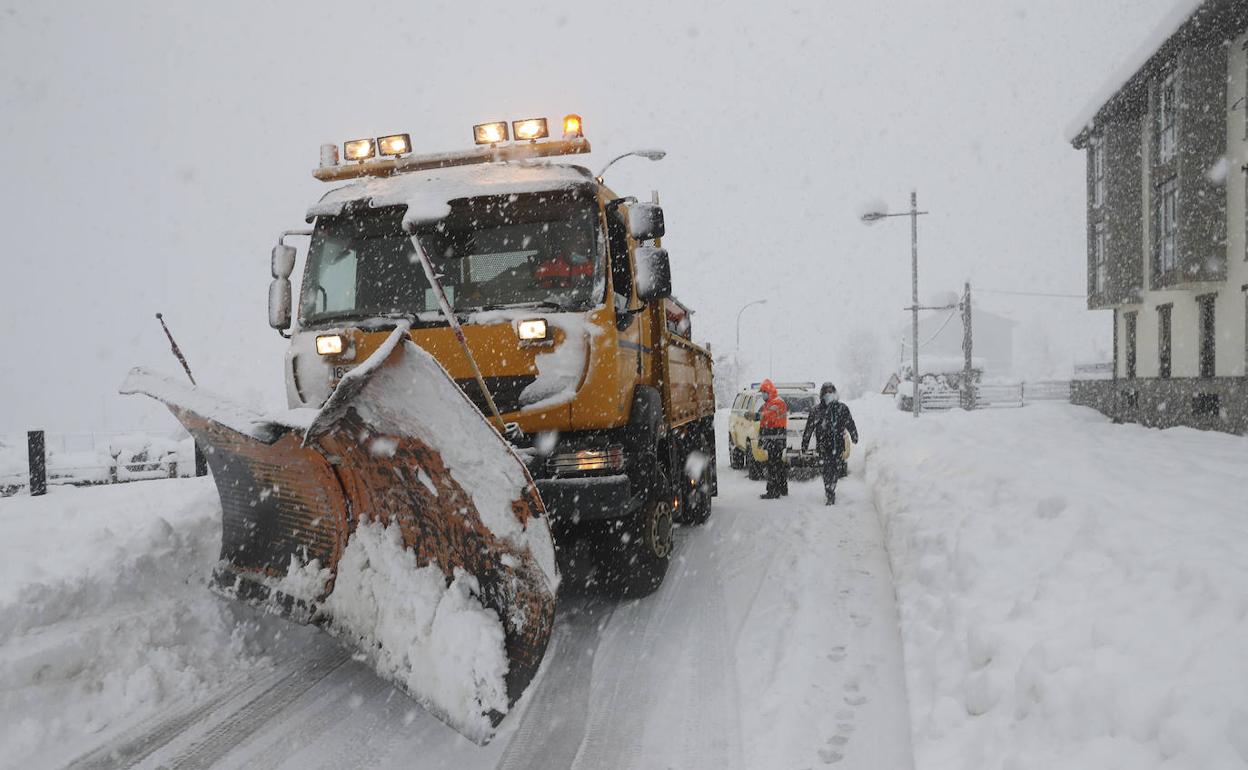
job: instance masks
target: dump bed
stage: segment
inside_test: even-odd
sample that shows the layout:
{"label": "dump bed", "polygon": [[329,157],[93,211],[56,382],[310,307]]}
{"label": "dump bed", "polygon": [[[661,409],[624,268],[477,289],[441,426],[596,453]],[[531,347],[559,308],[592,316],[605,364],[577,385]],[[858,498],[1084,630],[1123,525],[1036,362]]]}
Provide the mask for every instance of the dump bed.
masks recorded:
{"label": "dump bed", "polygon": [[715,409],[711,355],[709,350],[691,341],[691,311],[676,299],[665,299],[666,322],[663,331],[663,396],[671,427],[677,427],[692,421],[713,416]]}

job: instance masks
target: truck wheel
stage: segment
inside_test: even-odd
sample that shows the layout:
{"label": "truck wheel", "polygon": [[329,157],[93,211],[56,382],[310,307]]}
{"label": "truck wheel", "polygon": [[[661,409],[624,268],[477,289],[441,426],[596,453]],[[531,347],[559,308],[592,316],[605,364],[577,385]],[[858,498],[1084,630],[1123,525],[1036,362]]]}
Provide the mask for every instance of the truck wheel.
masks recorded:
{"label": "truck wheel", "polygon": [[741,451],[730,445],[729,459],[730,461],[730,468],[738,470],[744,468],[745,463],[743,455]]}
{"label": "truck wheel", "polygon": [[656,495],[633,516],[599,536],[598,574],[596,581],[605,595],[620,599],[644,597],[654,592],[663,583],[673,546],[673,498],[665,478],[660,478],[659,489],[667,491]]}
{"label": "truck wheel", "polygon": [[756,481],[762,479],[764,474],[762,464],[755,459],[752,448],[748,444],[745,453],[745,461],[748,479]]}
{"label": "truck wheel", "polygon": [[676,517],[677,523],[684,525],[700,525],[706,522],[711,513],[712,503],[712,491],[714,467],[713,458],[709,453],[711,449],[704,445],[692,450],[704,455],[705,461],[698,477],[690,480],[685,474],[681,474],[683,498]]}

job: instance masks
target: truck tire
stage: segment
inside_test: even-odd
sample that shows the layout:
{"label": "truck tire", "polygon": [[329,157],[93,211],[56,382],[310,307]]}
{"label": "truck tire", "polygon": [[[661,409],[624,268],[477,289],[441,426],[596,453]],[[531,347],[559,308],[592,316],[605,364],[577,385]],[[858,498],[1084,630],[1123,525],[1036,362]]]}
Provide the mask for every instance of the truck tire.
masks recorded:
{"label": "truck tire", "polygon": [[744,468],[745,464],[743,453],[739,450],[731,445],[731,439],[730,442],[730,449],[729,453],[730,469],[739,470]]}
{"label": "truck tire", "polygon": [[701,525],[707,521],[711,513],[714,488],[714,449],[713,432],[704,429],[698,432],[698,438],[692,442],[686,458],[695,453],[701,454],[704,459],[698,478],[692,480],[682,472],[681,478],[682,500],[675,519],[677,523],[684,525]]}
{"label": "truck tire", "polygon": [[655,485],[666,492],[653,495],[634,515],[608,528],[598,536],[596,545],[598,550],[596,584],[604,595],[618,599],[641,598],[654,592],[662,584],[668,567],[673,546],[673,497],[663,474],[659,472],[659,483]]}

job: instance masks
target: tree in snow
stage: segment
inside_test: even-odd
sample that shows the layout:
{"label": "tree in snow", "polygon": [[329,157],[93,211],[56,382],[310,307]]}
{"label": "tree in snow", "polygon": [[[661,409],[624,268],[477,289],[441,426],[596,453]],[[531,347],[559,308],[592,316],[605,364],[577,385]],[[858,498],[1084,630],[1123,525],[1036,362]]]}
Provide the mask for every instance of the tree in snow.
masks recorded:
{"label": "tree in snow", "polygon": [[841,336],[838,358],[841,371],[838,375],[837,387],[844,398],[857,398],[865,393],[881,387],[887,377],[888,367],[885,360],[882,337],[874,330],[866,326],[856,326]]}

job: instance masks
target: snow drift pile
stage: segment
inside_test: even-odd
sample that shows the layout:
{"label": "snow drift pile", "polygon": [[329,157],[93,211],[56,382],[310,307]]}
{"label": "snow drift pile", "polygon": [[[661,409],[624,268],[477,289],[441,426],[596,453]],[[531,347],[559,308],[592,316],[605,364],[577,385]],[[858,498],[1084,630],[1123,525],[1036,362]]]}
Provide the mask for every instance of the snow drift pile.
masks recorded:
{"label": "snow drift pile", "polygon": [[877,399],[864,405],[859,425],[875,423],[880,433],[867,449],[867,473],[886,532],[899,601],[917,767],[1092,768],[1230,768],[1248,764],[1248,559],[1248,527],[1243,489],[1248,443],[1244,438],[1185,429],[1160,431],[1110,423],[1092,410],[1064,405],[1037,405],[1015,410],[929,414],[917,421],[890,411]]}

